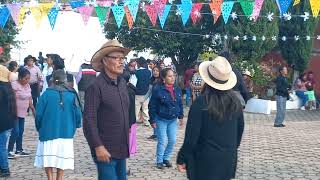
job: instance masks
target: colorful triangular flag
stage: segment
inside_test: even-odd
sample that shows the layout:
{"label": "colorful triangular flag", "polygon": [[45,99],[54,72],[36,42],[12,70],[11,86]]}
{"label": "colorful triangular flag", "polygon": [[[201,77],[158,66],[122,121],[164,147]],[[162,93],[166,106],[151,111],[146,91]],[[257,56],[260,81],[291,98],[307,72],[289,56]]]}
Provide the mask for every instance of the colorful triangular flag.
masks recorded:
{"label": "colorful triangular flag", "polygon": [[24,20],[27,10],[27,7],[21,7],[19,15],[19,20],[18,21],[19,23],[19,27],[22,27]]}
{"label": "colorful triangular flag", "polygon": [[223,0],[211,0],[213,1],[209,4],[210,6],[210,8],[212,12],[214,20],[214,23],[216,23],[218,19],[221,15],[221,6],[223,2]]}
{"label": "colorful triangular flag", "polygon": [[261,9],[263,5],[264,0],[256,0],[255,3],[253,10],[252,16],[254,20],[255,21],[256,21],[260,14]]}
{"label": "colorful triangular flag", "polygon": [[133,17],[133,21],[135,22],[139,7],[140,0],[130,0],[127,5],[128,8],[132,17]]}
{"label": "colorful triangular flag", "polygon": [[5,28],[4,27],[6,24],[10,15],[10,13],[7,7],[5,6],[0,6],[0,24],[1,28]]}
{"label": "colorful triangular flag", "polygon": [[225,24],[227,23],[231,12],[234,4],[234,1],[226,1],[225,3],[224,1],[221,8],[222,14]]}
{"label": "colorful triangular flag", "polygon": [[120,28],[125,14],[124,7],[125,6],[121,6],[116,5],[112,6],[112,11],[114,15],[118,28]]}
{"label": "colorful triangular flag", "polygon": [[48,14],[48,18],[50,25],[53,31],[53,29],[54,29],[57,18],[59,11],[60,10],[56,7],[53,7],[49,13]]}
{"label": "colorful triangular flag", "polygon": [[85,1],[83,0],[79,1],[81,0],[77,1],[70,1],[69,3],[72,9],[75,9],[79,7],[85,6]]}
{"label": "colorful triangular flag", "polygon": [[162,14],[158,14],[159,19],[161,27],[162,27],[163,30],[165,23],[170,11],[172,5],[166,5]]}
{"label": "colorful triangular flag", "polygon": [[181,14],[181,15],[182,20],[184,27],[187,22],[189,18],[192,8],[192,3],[182,3],[184,4],[177,5],[178,10]]}
{"label": "colorful triangular flag", "polygon": [[157,25],[156,24],[157,18],[157,12],[154,6],[152,5],[146,5],[145,8],[147,14],[153,26]]}
{"label": "colorful triangular flag", "polygon": [[191,17],[193,24],[195,24],[200,20],[201,16],[201,9],[203,4],[201,3],[194,3],[192,7],[191,13]]}
{"label": "colorful triangular flag", "polygon": [[21,5],[20,3],[17,3],[13,4],[8,4],[7,7],[15,24],[18,26],[19,24],[19,17],[20,13]]}
{"label": "colorful triangular flag", "polygon": [[294,6],[300,3],[300,0],[295,0],[293,6]]}
{"label": "colorful triangular flag", "polygon": [[132,29],[133,25],[133,17],[131,16],[129,8],[126,6],[124,7],[127,20],[129,28],[130,29]]}
{"label": "colorful triangular flag", "polygon": [[310,4],[313,16],[313,17],[317,17],[319,13],[320,9],[320,4],[319,0],[310,0]]}
{"label": "colorful triangular flag", "polygon": [[36,23],[36,27],[39,28],[41,22],[42,16],[41,10],[40,7],[34,6],[36,7],[30,7],[31,14],[32,14],[34,18]]}
{"label": "colorful triangular flag", "polygon": [[285,14],[288,10],[292,3],[292,0],[276,0],[278,6],[280,11],[280,15],[283,16],[283,14]]}
{"label": "colorful triangular flag", "polygon": [[254,3],[253,1],[244,0],[240,0],[240,4],[245,15],[248,17],[252,15]]}
{"label": "colorful triangular flag", "polygon": [[91,17],[94,7],[92,6],[84,6],[76,8],[80,11],[79,12],[81,15],[83,19],[85,25],[87,25],[88,22],[90,17]]}
{"label": "colorful triangular flag", "polygon": [[97,15],[101,26],[103,27],[104,25],[108,20],[108,19],[110,12],[110,7],[97,6],[96,8],[95,6],[96,13]]}

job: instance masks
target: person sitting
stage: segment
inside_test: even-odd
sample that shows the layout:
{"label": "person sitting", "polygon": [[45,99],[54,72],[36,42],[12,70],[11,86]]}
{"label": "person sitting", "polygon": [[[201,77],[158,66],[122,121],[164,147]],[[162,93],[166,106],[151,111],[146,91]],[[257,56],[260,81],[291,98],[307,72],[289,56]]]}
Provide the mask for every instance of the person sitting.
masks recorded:
{"label": "person sitting", "polygon": [[306,109],[311,110],[315,110],[316,108],[316,102],[315,93],[313,89],[313,87],[311,83],[309,83],[306,85],[307,91],[304,93],[307,97],[307,102],[305,106],[306,106]]}
{"label": "person sitting", "polygon": [[305,105],[308,99],[307,95],[305,94],[306,90],[307,76],[307,75],[308,74],[304,73],[300,75],[296,80],[294,84],[293,90],[294,89],[296,94],[302,101],[302,105],[300,107],[301,110],[305,110]]}

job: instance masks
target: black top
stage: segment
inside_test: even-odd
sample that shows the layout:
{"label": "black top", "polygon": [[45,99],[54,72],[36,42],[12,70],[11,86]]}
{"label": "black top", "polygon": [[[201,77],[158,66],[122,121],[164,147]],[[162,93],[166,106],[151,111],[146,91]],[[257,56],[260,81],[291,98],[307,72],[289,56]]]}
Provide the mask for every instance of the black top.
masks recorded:
{"label": "black top", "polygon": [[136,119],[135,106],[135,87],[131,84],[129,82],[128,86],[129,102],[130,100],[129,111],[129,125],[130,127],[134,124],[136,123]]}
{"label": "black top", "polygon": [[219,121],[213,118],[210,118],[207,108],[207,103],[204,96],[199,96],[191,106],[187,123],[185,138],[183,145],[178,154],[177,160],[177,164],[186,164],[187,170],[188,178],[194,180],[226,180],[231,179],[235,171],[235,167],[234,162],[236,161],[237,153],[237,149],[240,144],[244,128],[244,121],[243,112],[230,112],[230,118],[221,120]]}
{"label": "black top", "polygon": [[242,74],[239,69],[235,68],[237,67],[232,67],[232,69],[235,74],[237,78],[237,82],[235,86],[234,85],[233,90],[238,91],[239,91],[246,103],[249,99],[249,93],[243,78]]}
{"label": "black top", "polygon": [[10,104],[11,103],[16,103],[15,99],[10,101],[8,97],[11,92],[11,96],[15,97],[14,92],[12,88],[11,83],[7,82],[0,82],[0,116],[1,114],[0,121],[0,133],[1,133],[14,127],[15,124],[17,119],[17,115],[14,109],[13,113],[12,111],[11,113],[9,108]]}
{"label": "black top", "polygon": [[275,81],[276,85],[276,95],[289,98],[289,94],[288,90],[290,89],[290,84],[289,86],[288,80],[287,78],[281,75],[277,77]]}

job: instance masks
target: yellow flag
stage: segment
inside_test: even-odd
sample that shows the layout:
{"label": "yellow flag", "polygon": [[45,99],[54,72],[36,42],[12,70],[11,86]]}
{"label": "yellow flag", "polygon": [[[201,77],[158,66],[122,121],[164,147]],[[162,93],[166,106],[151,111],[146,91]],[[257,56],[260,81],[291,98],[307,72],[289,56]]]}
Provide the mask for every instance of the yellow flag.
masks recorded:
{"label": "yellow flag", "polygon": [[41,23],[42,18],[47,16],[48,12],[51,10],[54,5],[53,3],[41,3],[39,6],[33,7],[30,8],[31,12],[31,13],[35,19],[36,23],[36,27],[39,28]]}
{"label": "yellow flag", "polygon": [[39,7],[31,7],[30,9],[31,13],[33,16],[36,22],[36,27],[39,28],[41,22],[42,16],[41,11]]}
{"label": "yellow flag", "polygon": [[300,0],[295,0],[293,6],[294,6],[300,3]]}
{"label": "yellow flag", "polygon": [[21,28],[24,22],[24,20],[27,9],[26,7],[21,7],[19,15],[18,23],[19,21],[19,27]]}
{"label": "yellow flag", "polygon": [[317,17],[319,13],[320,9],[320,5],[319,0],[310,0],[311,9],[312,11],[313,17]]}

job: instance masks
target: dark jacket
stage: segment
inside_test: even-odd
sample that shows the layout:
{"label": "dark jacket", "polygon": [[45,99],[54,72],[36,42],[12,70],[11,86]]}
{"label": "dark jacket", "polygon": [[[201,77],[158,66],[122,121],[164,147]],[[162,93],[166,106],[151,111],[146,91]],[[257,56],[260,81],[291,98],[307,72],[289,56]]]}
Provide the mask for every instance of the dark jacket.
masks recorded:
{"label": "dark jacket", "polygon": [[166,88],[165,85],[157,85],[153,88],[151,98],[149,104],[149,113],[150,119],[149,121],[151,125],[155,122],[155,118],[158,117],[165,119],[170,120],[177,118],[182,119],[183,117],[183,113],[182,94],[181,89],[178,87],[174,87],[175,97],[175,101],[172,97],[170,93]]}
{"label": "dark jacket", "polygon": [[237,67],[232,67],[233,72],[235,73],[237,78],[237,82],[236,84],[233,88],[234,91],[239,91],[243,98],[246,103],[249,99],[249,93],[243,78],[242,74],[239,69],[235,68]]}
{"label": "dark jacket", "polygon": [[96,77],[96,72],[93,68],[91,64],[89,64],[83,63],[81,66],[81,79],[78,84],[78,87],[79,91],[85,91],[90,85],[94,80]]}
{"label": "dark jacket", "polygon": [[[1,133],[14,127],[15,123],[17,122],[16,103],[14,92],[13,90],[10,82],[0,82],[0,116],[1,114],[0,121],[0,133]],[[11,106],[15,109],[10,109],[9,105],[10,106]],[[10,101],[9,96],[13,97],[12,98]]]}
{"label": "dark jacket", "polygon": [[83,126],[84,133],[92,152],[93,157],[95,157],[95,148],[103,145],[110,153],[113,158],[118,159],[126,159],[129,155],[129,99],[127,85],[124,79],[119,77],[117,80],[111,80],[103,71],[90,86],[86,91],[85,96],[85,100]]}
{"label": "dark jacket", "polygon": [[289,95],[288,91],[290,88],[290,84],[289,86],[288,80],[287,78],[281,75],[277,77],[275,81],[276,85],[276,95],[284,97],[287,97],[288,99]]}
{"label": "dark jacket", "polygon": [[151,75],[151,71],[147,69],[138,69],[135,73],[136,76],[138,81],[137,80],[136,89],[136,95],[146,95],[149,89]]}
{"label": "dark jacket", "polygon": [[130,100],[129,111],[129,125],[130,127],[134,124],[136,123],[136,119],[135,106],[135,87],[131,84],[129,82],[128,86],[129,102]]}
{"label": "dark jacket", "polygon": [[244,128],[244,120],[242,111],[232,113],[228,119],[224,119],[219,121],[211,118],[210,117],[207,110],[207,104],[204,96],[199,96],[191,106],[188,118],[185,137],[183,145],[178,154],[177,159],[177,164],[186,164],[188,178],[192,180],[227,180],[231,179],[235,171],[235,165],[237,154],[237,149],[240,144]]}

